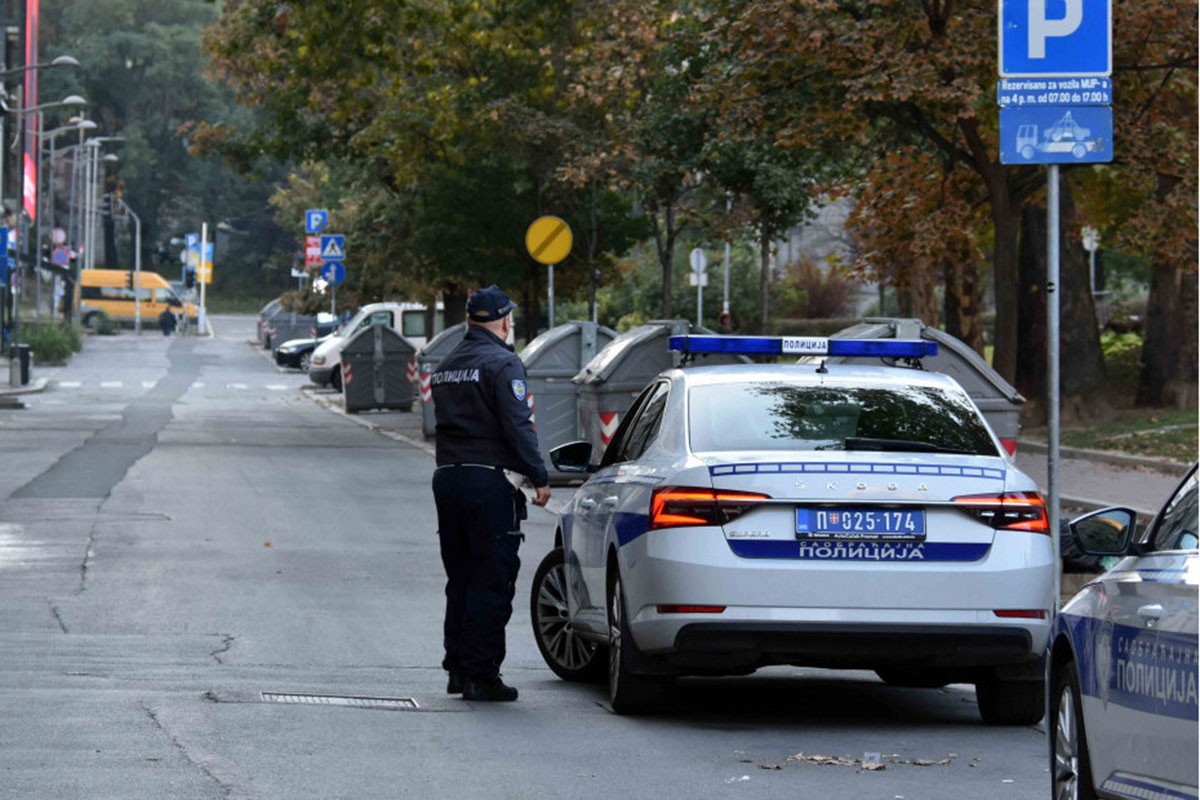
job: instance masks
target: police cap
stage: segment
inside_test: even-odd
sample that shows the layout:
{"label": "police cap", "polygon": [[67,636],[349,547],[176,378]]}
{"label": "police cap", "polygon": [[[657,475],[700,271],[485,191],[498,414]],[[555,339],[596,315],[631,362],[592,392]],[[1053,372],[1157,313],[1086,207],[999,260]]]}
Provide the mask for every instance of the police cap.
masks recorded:
{"label": "police cap", "polygon": [[486,288],[478,290],[467,300],[467,312],[470,319],[477,322],[491,322],[501,319],[512,311],[517,305],[496,285],[494,284]]}

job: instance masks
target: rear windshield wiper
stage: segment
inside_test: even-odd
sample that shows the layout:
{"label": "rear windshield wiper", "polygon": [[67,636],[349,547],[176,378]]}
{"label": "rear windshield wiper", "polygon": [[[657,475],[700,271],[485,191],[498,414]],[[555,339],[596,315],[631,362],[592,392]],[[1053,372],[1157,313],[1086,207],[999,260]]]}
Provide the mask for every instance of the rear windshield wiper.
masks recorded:
{"label": "rear windshield wiper", "polygon": [[939,446],[931,443],[893,439],[858,437],[847,437],[844,441],[844,448],[848,451],[879,451],[949,453],[973,455],[976,453],[964,449]]}

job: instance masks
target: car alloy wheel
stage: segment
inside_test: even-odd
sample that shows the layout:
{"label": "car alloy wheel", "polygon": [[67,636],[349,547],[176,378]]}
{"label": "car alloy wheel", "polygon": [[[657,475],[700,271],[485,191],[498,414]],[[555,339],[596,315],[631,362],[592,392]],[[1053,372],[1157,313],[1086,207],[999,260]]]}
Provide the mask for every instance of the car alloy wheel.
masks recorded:
{"label": "car alloy wheel", "polygon": [[1053,728],[1050,739],[1052,751],[1051,765],[1053,786],[1052,800],[1095,800],[1096,795],[1092,784],[1080,703],[1077,673],[1073,662],[1067,662],[1054,676],[1054,706],[1051,710]]}
{"label": "car alloy wheel", "polygon": [[604,680],[607,663],[600,646],[579,636],[575,631],[569,617],[567,595],[567,584],[564,551],[556,547],[545,556],[534,575],[530,609],[535,641],[543,658],[554,673],[564,680],[572,681],[595,682]]}
{"label": "car alloy wheel", "polygon": [[309,369],[311,359],[311,355],[308,351],[300,355],[299,360],[299,367],[301,371],[307,372]]}

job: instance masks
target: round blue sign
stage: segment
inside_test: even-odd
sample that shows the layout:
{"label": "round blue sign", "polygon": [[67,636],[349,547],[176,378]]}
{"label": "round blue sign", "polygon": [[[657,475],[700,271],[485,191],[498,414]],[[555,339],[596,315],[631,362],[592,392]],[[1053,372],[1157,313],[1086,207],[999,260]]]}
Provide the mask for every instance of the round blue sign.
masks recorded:
{"label": "round blue sign", "polygon": [[59,267],[66,267],[70,261],[70,254],[67,248],[63,247],[59,247],[54,250],[51,257],[52,262]]}
{"label": "round blue sign", "polygon": [[343,262],[333,261],[326,261],[322,267],[320,272],[321,278],[331,285],[336,285],[342,283],[345,277],[345,270]]}

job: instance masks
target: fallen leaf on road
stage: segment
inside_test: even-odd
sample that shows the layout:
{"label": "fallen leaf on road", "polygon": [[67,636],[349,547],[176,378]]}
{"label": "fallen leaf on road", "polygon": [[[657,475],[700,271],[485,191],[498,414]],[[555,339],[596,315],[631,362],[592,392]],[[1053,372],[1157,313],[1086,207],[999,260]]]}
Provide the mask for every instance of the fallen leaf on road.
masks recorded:
{"label": "fallen leaf on road", "polygon": [[909,762],[915,766],[924,766],[947,765],[953,762],[951,758],[944,758],[939,760],[925,759],[915,759]]}
{"label": "fallen leaf on road", "polygon": [[782,765],[776,764],[760,764],[758,769],[766,770],[770,770],[775,771],[783,769]]}

